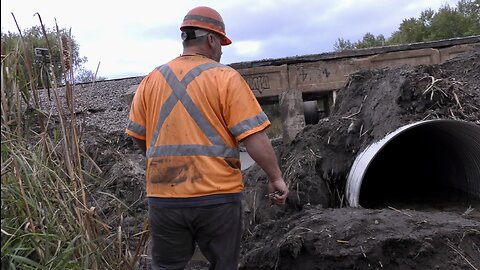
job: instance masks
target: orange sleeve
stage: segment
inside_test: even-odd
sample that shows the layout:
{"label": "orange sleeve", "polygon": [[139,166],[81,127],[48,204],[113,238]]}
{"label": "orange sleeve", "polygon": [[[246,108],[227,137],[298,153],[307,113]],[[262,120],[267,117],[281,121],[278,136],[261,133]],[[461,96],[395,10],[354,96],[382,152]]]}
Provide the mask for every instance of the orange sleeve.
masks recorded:
{"label": "orange sleeve", "polygon": [[265,129],[270,126],[270,122],[267,116],[263,111],[254,94],[247,83],[239,73],[234,70],[232,75],[228,80],[227,90],[226,93],[224,110],[225,120],[230,131],[237,140],[239,141],[250,135]]}
{"label": "orange sleeve", "polygon": [[145,96],[145,92],[146,78],[142,80],[142,81],[137,89],[131,104],[129,115],[129,119],[128,124],[126,129],[126,133],[135,138],[142,140],[146,140],[146,105],[144,97]]}

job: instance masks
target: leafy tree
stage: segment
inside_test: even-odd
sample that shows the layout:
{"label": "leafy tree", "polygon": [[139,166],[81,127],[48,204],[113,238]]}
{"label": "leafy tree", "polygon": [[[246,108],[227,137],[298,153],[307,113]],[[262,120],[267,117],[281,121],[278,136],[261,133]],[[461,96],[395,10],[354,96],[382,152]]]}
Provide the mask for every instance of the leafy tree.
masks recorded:
{"label": "leafy tree", "polygon": [[428,37],[429,40],[433,40],[444,39],[449,38],[460,37],[467,34],[469,26],[466,23],[466,18],[459,12],[452,8],[451,9],[448,5],[441,8],[432,18],[430,29],[430,34]]}
{"label": "leafy tree", "polygon": [[480,0],[470,1],[465,0],[461,0],[458,4],[458,10],[467,17],[471,18],[473,20],[477,22],[475,23],[480,23]]}
{"label": "leafy tree", "polygon": [[384,46],[385,42],[385,37],[382,35],[380,35],[376,36],[369,32],[365,34],[362,40],[355,43],[355,47],[358,48],[366,48],[375,47]]}
{"label": "leafy tree", "polygon": [[468,26],[465,33],[467,35],[480,35],[480,0],[471,1],[465,0],[460,0],[457,5],[457,11],[463,15],[464,19],[464,23]]}
{"label": "leafy tree", "polygon": [[385,43],[385,36],[381,35],[376,36],[371,33],[367,33],[363,36],[362,40],[352,43],[351,41],[340,38],[338,40],[334,45],[334,50],[337,51],[351,50],[354,49],[367,48],[383,46]]}
{"label": "leafy tree", "polygon": [[402,44],[431,41],[465,36],[480,35],[480,0],[460,0],[455,8],[448,5],[443,6],[436,12],[431,9],[428,9],[422,12],[419,18],[414,18],[404,19],[400,25],[397,31],[394,32],[390,38],[386,39],[381,35],[376,37],[370,33],[365,34],[362,40],[354,42],[340,38],[334,45],[334,50],[339,51],[352,48],[356,49],[383,46],[383,44],[390,45]]}
{"label": "leafy tree", "polygon": [[[73,67],[73,70],[80,69],[83,63],[87,62],[87,57],[80,57],[79,50],[79,46],[75,39],[69,33],[66,29],[62,29],[57,32],[51,29],[45,28],[46,35],[44,35],[41,26],[35,26],[26,30],[22,34],[24,43],[27,49],[27,56],[22,56],[19,64],[21,71],[19,74],[27,77],[27,72],[26,68],[29,64],[32,68],[33,81],[40,87],[47,87],[48,80],[55,78],[57,83],[62,84],[66,80],[62,66],[62,56],[66,67],[65,72],[69,72]],[[7,33],[2,33],[2,54],[17,51],[22,51],[22,42],[20,34],[9,32]],[[47,67],[50,63],[53,68],[53,74],[50,74]],[[49,44],[51,50],[47,50]],[[45,77],[49,74],[49,79]]]}
{"label": "leafy tree", "polygon": [[104,77],[97,77],[96,75],[93,71],[82,68],[80,68],[77,72],[75,78],[77,82],[86,82],[101,81],[107,79]]}
{"label": "leafy tree", "polygon": [[428,40],[429,30],[431,26],[432,22],[432,18],[434,17],[435,13],[432,9],[428,9],[423,11],[418,19],[414,18],[404,19],[400,25],[398,31],[394,32],[391,37],[387,41],[387,45],[401,44],[417,42],[423,42]]}
{"label": "leafy tree", "polygon": [[338,38],[334,45],[334,49],[335,51],[339,51],[350,50],[355,49],[355,44],[350,41],[351,40],[346,40],[342,38]]}
{"label": "leafy tree", "polygon": [[463,0],[458,3],[457,8],[450,8],[448,5],[441,8],[439,10],[432,18],[429,40],[434,40],[466,36],[475,35],[480,34],[480,0],[470,1]]}

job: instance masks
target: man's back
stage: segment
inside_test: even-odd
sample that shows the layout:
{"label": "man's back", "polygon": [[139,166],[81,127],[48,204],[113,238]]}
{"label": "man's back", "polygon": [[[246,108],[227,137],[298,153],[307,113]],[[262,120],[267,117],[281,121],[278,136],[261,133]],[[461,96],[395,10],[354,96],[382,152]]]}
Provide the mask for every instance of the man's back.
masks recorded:
{"label": "man's back", "polygon": [[231,193],[240,193],[243,187],[240,166],[238,141],[250,134],[267,127],[270,123],[258,104],[252,101],[255,97],[244,80],[237,71],[200,55],[186,55],[177,58],[151,72],[142,82],[133,101],[138,106],[132,106],[131,118],[133,122],[145,126],[145,135],[147,146],[146,156],[149,157],[147,175],[147,195],[154,197],[193,197]]}

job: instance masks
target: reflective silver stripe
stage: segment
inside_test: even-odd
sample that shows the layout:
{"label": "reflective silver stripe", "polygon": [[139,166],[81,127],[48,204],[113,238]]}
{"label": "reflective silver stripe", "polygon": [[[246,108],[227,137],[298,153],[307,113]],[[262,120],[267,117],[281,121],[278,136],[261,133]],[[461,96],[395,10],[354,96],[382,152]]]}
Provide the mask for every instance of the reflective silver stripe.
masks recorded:
{"label": "reflective silver stripe", "polygon": [[160,116],[151,142],[151,146],[154,146],[157,140],[159,132],[165,120],[171,112],[179,99],[187,111],[207,137],[212,144],[217,145],[224,145],[224,142],[211,125],[206,119],[191,99],[186,90],[188,84],[204,71],[212,68],[224,66],[218,63],[209,63],[198,66],[187,73],[182,81],[178,81],[175,75],[167,65],[160,66],[158,69],[163,75],[173,91],[160,111]]}
{"label": "reflective silver stripe", "polygon": [[263,111],[258,114],[237,124],[229,129],[232,134],[236,137],[244,132],[261,125],[267,121],[268,121],[268,117]]}
{"label": "reflective silver stripe", "polygon": [[239,149],[237,148],[228,147],[217,145],[208,146],[206,145],[162,145],[160,146],[154,146],[147,149],[146,157],[148,158],[160,156],[209,156],[220,157],[239,158]]}
{"label": "reflective silver stripe", "polygon": [[178,100],[175,95],[171,94],[167,99],[161,109],[160,112],[159,118],[157,122],[156,128],[153,135],[150,146],[154,146],[157,139],[158,139],[158,135],[161,127],[162,127],[165,120],[170,113],[177,102]]}
{"label": "reflective silver stripe", "polygon": [[127,127],[127,129],[132,131],[142,136],[144,136],[146,135],[146,131],[145,127],[130,120],[129,121]]}
{"label": "reflective silver stripe", "polygon": [[[208,156],[231,157],[239,158],[239,152],[238,148],[227,147],[222,139],[195,104],[187,92],[187,86],[198,76],[204,71],[212,68],[225,66],[219,63],[208,63],[197,66],[188,72],[180,82],[168,65],[163,65],[157,68],[164,77],[166,81],[172,89],[172,93],[167,99],[161,109],[158,121],[156,125],[149,149],[147,151],[147,157],[162,156],[178,156],[203,155]],[[213,145],[212,146],[202,145],[169,145],[155,146],[161,129],[166,119],[172,111],[179,100],[182,103],[186,110],[202,131]]]}
{"label": "reflective silver stripe", "polygon": [[[151,140],[151,147],[153,147],[157,141],[159,132],[165,120],[169,114],[170,114],[178,100],[178,98],[173,88],[172,89],[172,93],[167,99],[164,104],[161,108],[159,118]],[[169,79],[161,70],[168,66],[164,65],[157,68],[162,74],[167,82],[167,84]],[[170,76],[175,76],[171,72],[167,75]]]}

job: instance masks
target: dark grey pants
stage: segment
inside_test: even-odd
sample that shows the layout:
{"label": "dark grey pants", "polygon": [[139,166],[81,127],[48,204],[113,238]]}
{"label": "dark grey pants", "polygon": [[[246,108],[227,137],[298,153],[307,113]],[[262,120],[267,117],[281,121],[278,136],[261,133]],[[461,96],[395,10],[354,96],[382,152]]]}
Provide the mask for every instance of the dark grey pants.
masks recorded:
{"label": "dark grey pants", "polygon": [[240,249],[240,243],[242,228],[242,210],[241,201],[230,203],[200,207],[180,208],[165,208],[149,205],[149,214],[150,232],[152,243],[152,270],[163,269],[183,269],[194,254],[195,242],[197,243],[202,253],[210,262],[210,269],[220,269],[224,270],[237,269]]}

